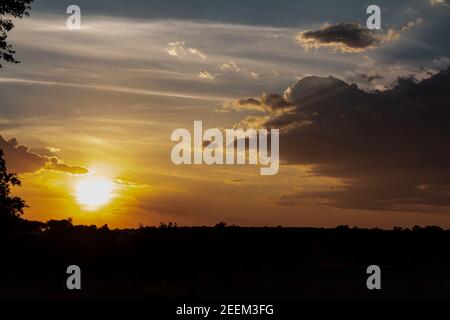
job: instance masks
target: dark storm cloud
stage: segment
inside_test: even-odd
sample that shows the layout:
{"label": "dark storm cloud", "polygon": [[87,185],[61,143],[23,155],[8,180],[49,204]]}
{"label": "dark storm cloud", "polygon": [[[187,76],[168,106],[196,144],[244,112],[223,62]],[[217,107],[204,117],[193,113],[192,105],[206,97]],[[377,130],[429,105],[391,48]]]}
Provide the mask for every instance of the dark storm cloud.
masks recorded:
{"label": "dark storm cloud", "polygon": [[309,45],[322,45],[339,44],[346,50],[361,50],[372,46],[378,42],[377,38],[372,33],[370,30],[356,23],[340,23],[334,25],[326,26],[318,30],[312,30],[306,31],[300,34],[298,39],[302,44]]}
{"label": "dark storm cloud", "polygon": [[337,207],[375,209],[394,209],[414,205],[450,206],[450,149],[448,143],[450,136],[450,68],[420,82],[409,79],[401,79],[393,89],[382,92],[366,92],[333,77],[308,77],[301,80],[285,91],[284,100],[293,106],[286,112],[274,113],[245,120],[242,124],[281,129],[280,156],[284,163],[312,165],[312,174],[338,178],[345,184],[341,187],[322,191],[300,192],[282,197],[279,201],[284,204],[294,204],[310,199]]}
{"label": "dark storm cloud", "polygon": [[369,91],[379,90],[383,91],[394,87],[398,82],[399,77],[404,78],[409,78],[415,81],[420,81],[428,78],[435,74],[438,70],[437,69],[427,68],[421,66],[415,67],[400,65],[376,66],[370,65],[359,68],[347,73],[346,78],[345,76],[346,81],[353,83],[357,83],[360,88]]}
{"label": "dark storm cloud", "polygon": [[290,105],[290,104],[284,100],[284,99],[281,95],[272,93],[270,94],[264,94],[261,98],[261,102],[262,104],[268,106],[270,109],[274,110],[279,109],[283,109],[291,106]]}
{"label": "dark storm cloud", "polygon": [[[370,30],[363,26],[357,23],[339,23],[332,25],[327,25],[317,30],[309,30],[301,32],[297,37],[297,41],[306,49],[311,48],[329,47],[335,50],[339,50],[345,52],[357,52],[376,47],[377,46],[382,43],[388,43],[399,39],[400,35],[398,32],[393,29],[389,29],[386,34],[380,34]],[[406,32],[418,24],[410,25],[408,24],[406,29],[401,31]]]}
{"label": "dark storm cloud", "polygon": [[250,98],[243,98],[238,100],[238,105],[244,106],[245,105],[249,105],[260,106],[261,104],[261,103],[258,99]]}
{"label": "dark storm cloud", "polygon": [[227,102],[221,109],[221,111],[227,111],[231,109],[238,110],[253,110],[273,112],[277,110],[283,110],[287,109],[291,106],[282,96],[278,94],[271,93],[269,94],[263,94],[259,99],[251,98],[243,98],[236,101]]}
{"label": "dark storm cloud", "polygon": [[53,170],[73,174],[85,174],[89,172],[87,168],[67,165],[59,157],[53,156],[41,155],[30,150],[30,148],[24,145],[20,145],[15,138],[7,140],[0,136],[0,148],[4,153],[5,158],[8,170],[15,173],[21,173],[34,172],[43,169]]}

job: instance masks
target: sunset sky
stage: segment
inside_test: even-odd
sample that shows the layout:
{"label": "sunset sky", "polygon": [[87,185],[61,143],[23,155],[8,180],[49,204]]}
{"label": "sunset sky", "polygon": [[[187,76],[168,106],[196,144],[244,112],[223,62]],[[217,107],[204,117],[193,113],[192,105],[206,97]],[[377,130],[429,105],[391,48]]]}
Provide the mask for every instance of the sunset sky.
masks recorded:
{"label": "sunset sky", "polygon": [[[373,1],[119,1],[58,1],[34,0],[30,16],[18,21],[8,37],[21,64],[3,64],[0,75],[0,147],[5,151],[8,168],[19,174],[23,186],[13,190],[28,202],[24,217],[43,221],[71,217],[76,224],[107,224],[111,227],[134,227],[172,221],[182,225],[210,225],[222,221],[237,225],[334,226],[345,223],[351,226],[390,228],[394,226],[435,225],[450,227],[450,131],[449,90],[432,91],[433,86],[450,88],[448,81],[439,78],[439,72],[450,66],[450,6],[442,0],[378,1],[382,14],[382,31],[366,30],[366,9]],[[193,120],[202,120],[204,128],[280,128],[280,170],[276,176],[261,176],[257,166],[209,166],[205,165],[177,166],[171,162],[171,132],[179,127],[193,130]],[[82,30],[67,30],[65,9],[72,4],[81,6]],[[421,95],[412,98],[403,89],[395,90],[399,77],[415,79],[410,85]],[[91,193],[98,203],[88,204]]]}

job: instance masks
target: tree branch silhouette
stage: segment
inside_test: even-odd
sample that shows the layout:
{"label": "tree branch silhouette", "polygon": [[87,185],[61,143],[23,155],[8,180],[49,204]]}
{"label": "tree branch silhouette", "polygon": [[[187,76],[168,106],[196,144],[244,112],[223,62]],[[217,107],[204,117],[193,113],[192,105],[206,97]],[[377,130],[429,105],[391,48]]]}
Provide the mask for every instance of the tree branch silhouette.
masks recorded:
{"label": "tree branch silhouette", "polygon": [[27,206],[24,200],[19,197],[11,195],[11,186],[20,186],[22,182],[18,179],[16,174],[7,172],[6,163],[3,157],[3,152],[4,151],[0,150],[0,216],[4,218],[18,218],[24,213],[23,209],[27,207]]}
{"label": "tree branch silhouette", "polygon": [[[10,63],[19,63],[20,61],[16,60],[14,56],[15,52],[12,46],[6,40],[8,36],[8,32],[14,28],[14,22],[9,18],[21,18],[24,16],[29,16],[29,11],[31,8],[31,4],[33,0],[1,0],[0,3],[0,61],[3,60]],[[0,62],[0,68],[2,68],[2,64]],[[5,16],[11,17],[6,19]]]}

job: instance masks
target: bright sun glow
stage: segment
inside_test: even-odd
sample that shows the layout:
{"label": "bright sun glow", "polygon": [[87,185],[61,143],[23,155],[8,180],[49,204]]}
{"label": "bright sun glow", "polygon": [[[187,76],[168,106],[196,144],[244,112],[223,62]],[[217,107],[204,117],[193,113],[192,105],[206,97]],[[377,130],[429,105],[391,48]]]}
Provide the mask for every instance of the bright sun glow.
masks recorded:
{"label": "bright sun glow", "polygon": [[102,178],[87,178],[77,183],[76,188],[76,196],[78,203],[86,207],[87,209],[94,210],[101,206],[106,204],[110,201],[113,196],[114,183],[110,180]]}

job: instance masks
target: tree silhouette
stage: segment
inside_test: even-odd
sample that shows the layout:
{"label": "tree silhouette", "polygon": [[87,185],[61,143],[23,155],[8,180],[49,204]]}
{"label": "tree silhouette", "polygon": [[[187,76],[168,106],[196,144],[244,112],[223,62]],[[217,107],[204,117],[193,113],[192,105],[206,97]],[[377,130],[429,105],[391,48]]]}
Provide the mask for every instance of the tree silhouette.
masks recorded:
{"label": "tree silhouette", "polygon": [[[3,60],[7,62],[14,63],[20,63],[14,57],[15,52],[10,44],[7,43],[6,40],[9,31],[11,31],[14,27],[12,20],[8,18],[4,18],[3,16],[8,16],[16,18],[22,18],[25,14],[25,16],[29,16],[29,11],[31,8],[31,4],[33,0],[1,0],[0,3],[0,61]],[[0,63],[0,69],[2,66]]]}
{"label": "tree silhouette", "polygon": [[23,213],[23,209],[27,207],[24,200],[19,197],[15,196],[11,196],[11,186],[20,186],[21,184],[20,180],[17,178],[16,174],[7,172],[6,163],[3,157],[3,152],[4,151],[0,150],[0,218],[16,218],[20,217]]}

